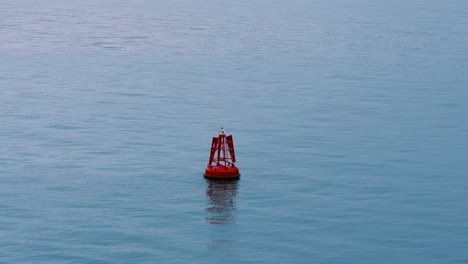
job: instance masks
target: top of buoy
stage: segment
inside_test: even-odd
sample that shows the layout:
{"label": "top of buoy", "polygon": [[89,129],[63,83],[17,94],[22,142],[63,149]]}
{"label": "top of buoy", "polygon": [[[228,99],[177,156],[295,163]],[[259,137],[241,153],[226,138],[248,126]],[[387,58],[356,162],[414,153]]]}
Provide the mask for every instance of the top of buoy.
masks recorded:
{"label": "top of buoy", "polygon": [[224,135],[225,134],[224,127],[221,126],[219,133],[219,135]]}

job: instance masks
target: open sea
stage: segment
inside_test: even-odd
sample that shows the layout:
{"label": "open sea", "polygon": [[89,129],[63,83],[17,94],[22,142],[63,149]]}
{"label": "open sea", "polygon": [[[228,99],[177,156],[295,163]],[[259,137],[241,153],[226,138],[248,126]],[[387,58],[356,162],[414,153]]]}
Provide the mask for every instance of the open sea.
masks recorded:
{"label": "open sea", "polygon": [[[452,264],[468,263],[468,3],[464,0],[290,0],[217,0],[125,1],[121,0],[15,1],[0,0],[0,263],[40,264],[97,263],[366,263]],[[217,136],[220,126],[233,135],[241,180],[225,183],[203,179],[212,137]]]}

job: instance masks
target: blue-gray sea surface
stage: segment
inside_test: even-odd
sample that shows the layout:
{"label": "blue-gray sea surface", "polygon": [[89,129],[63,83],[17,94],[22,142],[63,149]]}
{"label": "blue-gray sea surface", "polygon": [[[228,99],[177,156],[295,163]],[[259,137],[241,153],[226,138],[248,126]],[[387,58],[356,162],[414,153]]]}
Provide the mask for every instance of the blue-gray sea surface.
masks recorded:
{"label": "blue-gray sea surface", "polygon": [[[75,1],[0,1],[0,263],[442,263],[468,263],[468,4],[463,0],[356,1],[336,0],[273,0]],[[233,136],[242,177],[238,182],[210,182],[203,178],[211,141],[222,124]]]}

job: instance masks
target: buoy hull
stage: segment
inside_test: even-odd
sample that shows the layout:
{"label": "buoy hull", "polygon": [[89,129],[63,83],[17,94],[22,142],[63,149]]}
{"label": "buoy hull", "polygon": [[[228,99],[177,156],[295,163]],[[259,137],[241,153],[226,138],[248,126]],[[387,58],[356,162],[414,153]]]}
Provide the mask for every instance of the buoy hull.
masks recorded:
{"label": "buoy hull", "polygon": [[218,165],[216,166],[207,166],[204,175],[206,178],[219,179],[238,179],[240,176],[239,170],[237,167],[233,166],[228,166]]}

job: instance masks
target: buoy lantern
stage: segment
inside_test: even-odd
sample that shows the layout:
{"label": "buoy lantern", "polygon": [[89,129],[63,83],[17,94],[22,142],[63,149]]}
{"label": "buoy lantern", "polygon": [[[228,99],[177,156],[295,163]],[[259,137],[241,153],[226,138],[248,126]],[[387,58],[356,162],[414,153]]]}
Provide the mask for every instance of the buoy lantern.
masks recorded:
{"label": "buoy lantern", "polygon": [[221,127],[218,137],[213,137],[208,165],[207,166],[204,175],[206,178],[221,179],[236,179],[240,177],[239,169],[233,164],[236,162],[233,140],[232,135],[226,136],[225,132],[223,127]]}

